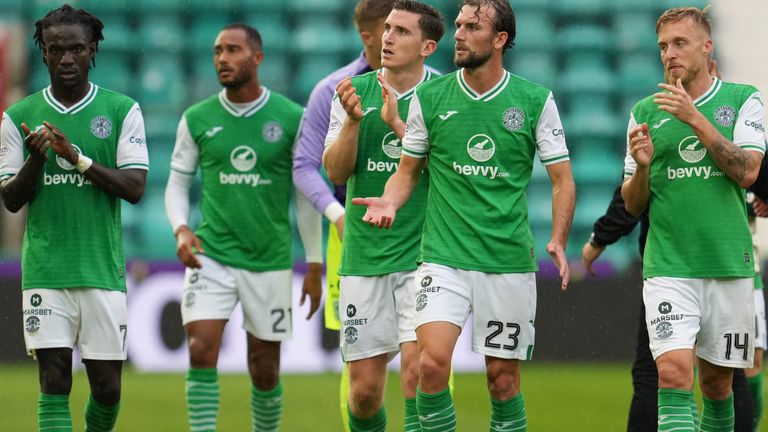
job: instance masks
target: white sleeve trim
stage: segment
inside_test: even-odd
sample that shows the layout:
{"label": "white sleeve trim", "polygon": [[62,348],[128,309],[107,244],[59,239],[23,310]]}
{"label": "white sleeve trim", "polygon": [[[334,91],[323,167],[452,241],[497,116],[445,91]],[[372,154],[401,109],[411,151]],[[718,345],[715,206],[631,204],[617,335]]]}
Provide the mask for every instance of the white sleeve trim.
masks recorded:
{"label": "white sleeve trim", "polygon": [[3,113],[0,125],[0,179],[8,178],[17,174],[20,170],[24,163],[23,140],[21,133],[16,127],[7,113]]}
{"label": "white sleeve trim", "polygon": [[632,112],[630,116],[627,128],[626,137],[626,150],[624,162],[624,177],[627,178],[632,176],[635,171],[637,166],[635,161],[630,152],[630,148],[629,133],[637,124],[636,120]]}
{"label": "white sleeve trim", "polygon": [[117,145],[116,166],[119,169],[138,169],[149,170],[149,164],[146,137],[144,122],[141,110],[137,102],[131,108],[123,121],[121,132]]}
{"label": "white sleeve trim", "polygon": [[333,201],[326,207],[323,213],[328,220],[332,223],[334,223],[341,217],[345,215],[345,209],[343,205],[336,201]]}
{"label": "white sleeve trim", "polygon": [[733,143],[738,146],[750,150],[756,151],[761,153],[765,153],[765,130],[763,122],[765,111],[762,101],[760,92],[754,92],[749,98],[741,107],[735,121],[735,125],[733,135]]}
{"label": "white sleeve trim", "polygon": [[567,147],[562,124],[559,114],[552,92],[550,92],[545,103],[536,128],[536,140],[540,161],[544,166],[564,162],[569,160],[569,152]]}
{"label": "white sleeve trim", "polygon": [[296,205],[296,214],[299,233],[304,247],[307,263],[323,263],[322,238],[322,217],[314,208],[298,188],[295,189]]}
{"label": "white sleeve trim", "polygon": [[326,148],[336,141],[340,133],[343,124],[347,117],[347,114],[342,105],[337,94],[334,94],[331,105],[329,125],[324,143],[324,147]]}
{"label": "white sleeve trim", "polygon": [[167,216],[172,227],[174,234],[181,225],[188,225],[189,211],[190,213],[189,193],[194,177],[194,176],[175,171],[171,171],[169,175],[168,181],[165,192],[165,207]]}
{"label": "white sleeve trim", "polygon": [[407,118],[405,134],[402,140],[402,152],[406,155],[415,158],[423,159],[427,157],[430,148],[429,141],[429,134],[424,121],[423,113],[418,96],[415,92],[409,106],[408,118]]}
{"label": "white sleeve trim", "polygon": [[175,146],[171,158],[171,170],[193,176],[196,172],[198,167],[199,149],[197,145],[192,137],[186,119],[183,115],[178,125]]}

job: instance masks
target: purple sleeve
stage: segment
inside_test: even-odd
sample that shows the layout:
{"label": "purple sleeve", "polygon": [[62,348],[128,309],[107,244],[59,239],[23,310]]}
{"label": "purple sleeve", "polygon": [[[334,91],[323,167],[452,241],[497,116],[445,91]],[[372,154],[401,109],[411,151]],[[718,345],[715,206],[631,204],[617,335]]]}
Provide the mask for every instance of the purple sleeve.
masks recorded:
{"label": "purple sleeve", "polygon": [[334,82],[326,78],[315,87],[310,96],[299,133],[299,139],[295,150],[293,166],[293,180],[296,186],[318,212],[322,214],[328,205],[337,201],[328,185],[321,175],[320,170],[325,138],[329,124],[331,102],[335,86]]}

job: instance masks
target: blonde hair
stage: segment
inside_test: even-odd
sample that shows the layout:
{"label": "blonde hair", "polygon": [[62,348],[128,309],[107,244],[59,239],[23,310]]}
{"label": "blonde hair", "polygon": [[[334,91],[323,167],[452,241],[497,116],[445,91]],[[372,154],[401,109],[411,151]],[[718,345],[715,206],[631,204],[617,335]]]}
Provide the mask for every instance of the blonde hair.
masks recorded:
{"label": "blonde hair", "polygon": [[711,36],[711,24],[708,15],[710,6],[706,6],[703,10],[695,7],[689,7],[673,8],[666,11],[660,16],[656,24],[656,33],[658,34],[662,26],[668,23],[677,22],[685,18],[690,18],[705,31],[708,36]]}

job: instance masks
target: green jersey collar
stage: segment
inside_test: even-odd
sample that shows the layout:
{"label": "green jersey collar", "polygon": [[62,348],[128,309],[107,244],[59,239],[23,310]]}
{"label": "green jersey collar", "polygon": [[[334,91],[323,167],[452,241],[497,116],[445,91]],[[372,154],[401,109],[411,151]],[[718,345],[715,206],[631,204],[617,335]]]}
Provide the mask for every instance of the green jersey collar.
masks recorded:
{"label": "green jersey collar", "polygon": [[701,96],[695,99],[693,102],[695,106],[700,107],[710,101],[718,92],[722,86],[722,81],[716,77],[713,77],[713,81],[711,87]]}
{"label": "green jersey collar", "polygon": [[[389,86],[389,88],[396,96],[398,100],[406,100],[410,99],[413,95],[416,89],[419,85],[425,81],[429,80],[432,76],[432,72],[424,68],[422,77],[420,81],[415,85],[413,87],[402,93],[398,93],[396,90]],[[385,75],[384,72],[385,72],[384,68],[380,68],[377,72],[377,75],[383,79]],[[381,86],[381,84],[377,79],[377,83]]]}
{"label": "green jersey collar", "polygon": [[460,88],[473,100],[486,102],[491,100],[501,93],[509,82],[510,80],[510,73],[505,70],[501,80],[494,86],[483,94],[479,94],[467,84],[464,78],[464,68],[463,68],[456,72],[457,81]]}
{"label": "green jersey collar", "polygon": [[262,86],[262,94],[254,101],[243,104],[231,102],[227,98],[225,89],[222,89],[219,94],[219,100],[222,106],[231,114],[236,117],[248,117],[259,111],[262,107],[266,105],[270,97],[271,92],[267,88]]}
{"label": "green jersey collar", "polygon": [[58,112],[62,114],[75,114],[82,110],[94,100],[98,92],[98,86],[89,82],[90,87],[85,96],[79,101],[69,107],[64,106],[63,104],[56,100],[52,94],[50,85],[43,90],[43,96],[45,101]]}

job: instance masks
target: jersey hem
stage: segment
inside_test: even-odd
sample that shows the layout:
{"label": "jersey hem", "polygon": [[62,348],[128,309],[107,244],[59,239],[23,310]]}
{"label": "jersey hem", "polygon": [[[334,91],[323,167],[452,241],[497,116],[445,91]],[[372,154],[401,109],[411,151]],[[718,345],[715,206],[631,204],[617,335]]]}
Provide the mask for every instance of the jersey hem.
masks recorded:
{"label": "jersey hem", "polygon": [[358,276],[367,277],[388,275],[394,273],[414,271],[419,267],[416,264],[416,260],[413,260],[414,264],[411,266],[400,266],[389,268],[377,268],[374,270],[361,270],[353,268],[350,270],[340,268],[338,272],[339,276]]}
{"label": "jersey hem", "polygon": [[222,265],[252,272],[264,272],[284,270],[288,270],[292,269],[292,262],[289,260],[288,264],[281,265],[267,266],[245,266],[240,263],[233,262],[226,259],[223,259],[214,255],[205,254],[205,256],[217,262]]}
{"label": "jersey hem", "polygon": [[646,279],[656,277],[667,277],[687,279],[718,279],[741,278],[747,278],[752,279],[755,275],[753,271],[751,274],[734,273],[736,274],[715,274],[709,273],[693,275],[689,273],[679,273],[652,271],[647,272],[643,271],[643,278]]}
{"label": "jersey hem", "polygon": [[104,286],[100,286],[96,284],[76,284],[70,285],[70,284],[58,286],[54,286],[47,284],[39,285],[41,284],[27,285],[22,285],[22,291],[32,289],[100,289],[108,291],[127,292],[127,287],[119,287],[119,288]]}
{"label": "jersey hem", "polygon": [[479,265],[474,263],[466,263],[438,257],[423,257],[419,260],[419,264],[424,263],[432,263],[463,270],[476,271],[488,273],[522,273],[539,272],[538,264],[529,265],[524,267],[499,267]]}

